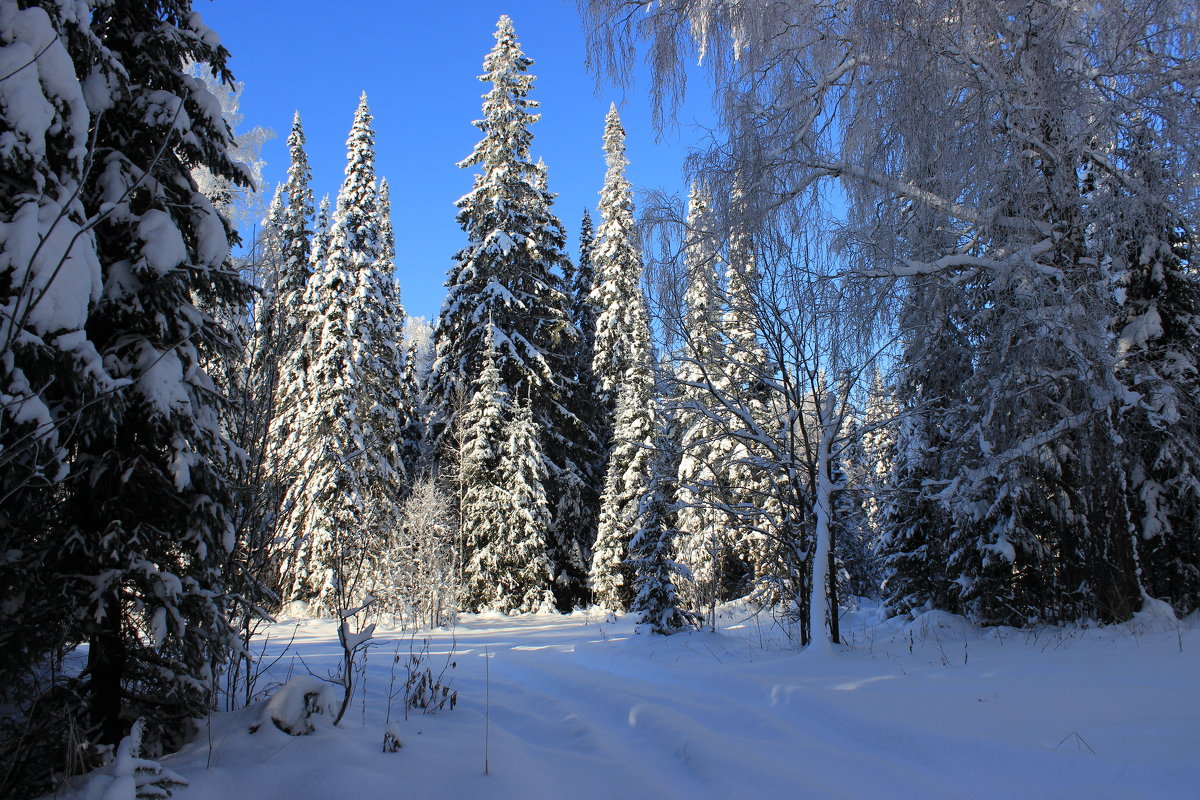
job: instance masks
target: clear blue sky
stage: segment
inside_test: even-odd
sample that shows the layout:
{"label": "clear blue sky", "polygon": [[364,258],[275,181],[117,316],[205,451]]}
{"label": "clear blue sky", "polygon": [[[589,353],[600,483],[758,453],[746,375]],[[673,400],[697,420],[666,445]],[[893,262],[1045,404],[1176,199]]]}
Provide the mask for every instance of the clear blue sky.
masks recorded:
{"label": "clear blue sky", "polygon": [[601,145],[604,117],[610,102],[617,102],[628,133],[629,177],[636,187],[681,191],[680,169],[689,144],[704,134],[692,123],[711,120],[707,90],[693,91],[677,127],[656,143],[644,81],[627,92],[605,85],[597,94],[594,76],[586,67],[583,30],[572,0],[456,0],[452,2],[410,2],[399,0],[196,0],[195,7],[232,54],[231,69],[245,87],[241,100],[244,129],[262,124],[278,134],[264,149],[268,187],[284,178],[288,164],[285,141],[294,110],[299,110],[304,123],[317,198],[328,192],[332,203],[342,179],[345,162],[345,141],[360,93],[366,90],[377,133],[377,169],[392,184],[393,217],[397,238],[397,273],[408,312],[425,317],[435,316],[444,297],[443,281],[452,256],[466,242],[454,219],[454,201],[471,189],[473,172],[454,166],[470,153],[480,133],[470,122],[478,118],[485,85],[477,79],[499,15],[506,13],[513,19],[524,52],[536,62],[531,70],[537,79],[532,96],[541,103],[542,120],[534,126],[533,155],[547,162],[551,190],[559,194],[555,208],[569,233],[572,258],[576,255],[579,221],[585,206],[594,211],[605,170]]}

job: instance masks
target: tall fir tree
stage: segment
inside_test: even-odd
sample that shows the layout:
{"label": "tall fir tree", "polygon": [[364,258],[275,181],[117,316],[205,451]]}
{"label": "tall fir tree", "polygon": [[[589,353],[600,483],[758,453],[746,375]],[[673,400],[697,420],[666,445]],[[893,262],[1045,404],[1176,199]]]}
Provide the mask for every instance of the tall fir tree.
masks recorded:
{"label": "tall fir tree", "polygon": [[264,237],[264,263],[260,296],[255,310],[254,331],[248,346],[249,372],[249,409],[257,421],[252,443],[247,443],[263,494],[258,514],[271,527],[294,466],[272,443],[286,438],[286,431],[295,411],[293,396],[281,390],[282,374],[295,356],[295,350],[303,337],[308,322],[303,310],[304,293],[312,268],[310,256],[312,246],[314,203],[302,122],[297,111],[287,141],[290,158],[287,182],[280,187],[277,198],[282,205],[268,215],[268,236]]}
{"label": "tall fir tree", "polygon": [[528,404],[519,403],[506,427],[504,447],[496,471],[506,496],[501,522],[491,543],[491,551],[494,561],[488,572],[499,579],[491,607],[507,613],[525,613],[552,609],[554,605],[552,565],[549,556],[552,517],[545,490],[547,475],[540,445],[541,433],[533,419]]}
{"label": "tall fir tree", "polygon": [[390,279],[382,282],[388,307],[392,309],[392,320],[387,333],[400,349],[400,380],[396,394],[398,435],[396,456],[406,478],[406,485],[411,484],[420,470],[424,432],[420,410],[420,391],[415,378],[415,365],[408,363],[414,358],[414,354],[404,335],[407,328],[407,316],[401,303],[400,286],[394,279],[396,247],[391,211],[390,185],[384,177],[379,183],[378,210],[382,251],[378,268],[382,278]]}
{"label": "tall fir tree", "polygon": [[494,572],[495,541],[502,536],[503,510],[507,500],[499,480],[499,464],[503,447],[506,420],[511,416],[511,397],[501,384],[493,332],[488,330],[482,371],[473,385],[468,406],[455,422],[461,429],[458,459],[460,528],[463,548],[461,559],[465,566],[463,603],[467,609],[478,610],[490,607],[496,596],[495,591],[499,578]]}
{"label": "tall fir tree", "polygon": [[621,388],[618,398],[614,430],[614,444],[610,452],[601,502],[597,539],[595,544],[589,577],[596,604],[613,611],[626,611],[634,598],[633,573],[629,560],[629,543],[642,525],[643,500],[650,487],[654,424],[650,381],[628,380]]}
{"label": "tall fir tree", "polygon": [[230,491],[221,467],[240,454],[221,432],[218,410],[222,401],[202,366],[236,344],[198,304],[218,315],[249,302],[248,288],[229,263],[229,225],[197,189],[190,170],[197,165],[236,183],[249,179],[231,157],[232,137],[203,81],[186,73],[185,62],[205,62],[225,82],[227,53],[185,0],[117,1],[94,7],[90,27],[106,51],[103,65],[84,60],[76,74],[89,74],[91,107],[104,120],[94,128],[91,170],[81,196],[88,213],[95,216],[96,248],[104,286],[91,310],[85,327],[110,372],[125,388],[96,399],[80,414],[70,484],[61,506],[64,551],[74,565],[64,585],[79,598],[80,639],[88,643],[85,690],[90,725],[101,742],[117,743],[130,719],[147,716],[147,742],[175,746],[193,731],[193,721],[207,708],[209,672],[234,643],[225,615],[221,562],[235,546]]}
{"label": "tall fir tree", "polygon": [[687,569],[675,560],[676,543],[679,532],[676,523],[674,492],[681,454],[678,421],[667,403],[658,403],[656,410],[657,427],[654,436],[654,447],[650,468],[650,480],[638,513],[640,527],[629,543],[628,563],[633,577],[634,598],[629,609],[639,615],[639,622],[655,633],[668,634],[693,626],[696,616],[682,609],[682,598],[676,588]]}
{"label": "tall fir tree", "polygon": [[689,198],[684,250],[686,274],[681,352],[676,377],[679,386],[677,415],[681,441],[677,480],[678,558],[687,568],[690,579],[685,585],[685,593],[691,608],[714,611],[718,599],[722,566],[727,557],[727,516],[724,511],[723,484],[712,456],[722,428],[713,394],[716,372],[721,369],[724,348],[721,332],[717,268],[720,254],[712,227],[707,192],[693,184]]}
{"label": "tall fir tree", "polygon": [[324,319],[319,314],[321,308],[312,302],[321,296],[316,284],[325,285],[324,271],[329,252],[330,204],[327,196],[322,199],[314,220],[307,261],[307,276],[299,295],[291,295],[287,312],[296,319],[296,337],[281,358],[275,394],[275,412],[270,422],[267,443],[269,476],[280,485],[280,499],[274,522],[275,532],[271,558],[276,575],[274,583],[279,602],[286,602],[293,595],[293,551],[303,543],[291,537],[298,535],[293,527],[297,506],[304,501],[305,473],[301,467],[306,463],[308,438],[301,422],[307,415],[315,387],[310,385],[309,370],[317,361],[324,342]]}
{"label": "tall fir tree", "polygon": [[903,296],[901,322],[904,336],[894,396],[897,412],[895,453],[888,480],[892,490],[882,498],[880,554],[884,562],[883,600],[887,614],[909,614],[932,609],[953,611],[959,608],[947,567],[956,521],[940,498],[945,479],[956,471],[962,448],[959,442],[965,421],[966,405],[964,386],[972,372],[971,347],[967,330],[967,299],[962,287],[933,278],[917,277],[910,282]]}
{"label": "tall fir tree", "polygon": [[580,332],[580,352],[582,357],[586,357],[589,368],[592,354],[594,350],[596,319],[596,308],[591,301],[591,295],[595,281],[595,272],[592,252],[595,241],[595,231],[590,212],[585,208],[580,222],[578,263],[571,272],[568,287],[572,321]]}
{"label": "tall fir tree", "polygon": [[729,533],[731,556],[725,580],[731,595],[750,590],[756,580],[766,592],[773,592],[785,570],[776,552],[778,537],[764,534],[763,518],[780,515],[759,513],[773,503],[772,474],[761,465],[770,460],[752,444],[754,429],[771,430],[768,420],[771,392],[767,385],[771,378],[766,351],[761,340],[761,280],[746,189],[739,174],[732,196],[734,218],[729,233],[721,332],[725,346],[723,367],[717,371],[713,388],[719,396],[736,400],[721,403],[724,435],[716,440],[711,457],[720,472],[730,510],[734,512]]}
{"label": "tall fir tree", "polygon": [[[298,411],[284,451],[304,464],[289,488],[281,526],[285,549],[281,566],[285,599],[309,600],[327,608],[347,590],[361,543],[368,540],[371,526],[393,526],[404,486],[403,466],[398,459],[399,405],[396,400],[403,379],[402,346],[398,325],[403,319],[390,270],[380,264],[386,253],[381,236],[374,168],[374,135],[365,93],[358,106],[347,144],[347,167],[328,237],[328,253],[307,284],[303,312],[311,321],[300,345],[287,391],[296,391]],[[316,247],[327,246],[318,234]]]}
{"label": "tall fir tree", "polygon": [[303,331],[305,321],[300,315],[305,287],[313,269],[310,260],[313,235],[314,200],[311,188],[311,171],[305,149],[305,139],[300,115],[296,111],[287,141],[290,159],[287,179],[283,189],[286,204],[279,227],[279,270],[268,285],[264,285],[265,300],[269,302],[272,337],[278,341],[279,345],[266,348],[276,358],[299,339]]}
{"label": "tall fir tree", "polygon": [[[62,563],[62,531],[52,521],[60,484],[70,475],[70,446],[82,410],[89,401],[117,387],[87,331],[88,310],[100,299],[103,281],[95,233],[87,226],[89,212],[80,193],[87,179],[91,114],[81,80],[92,75],[102,81],[109,72],[102,47],[90,29],[90,6],[46,2],[21,3],[0,1],[0,47],[19,69],[4,76],[4,97],[25,97],[24,103],[0,103],[0,128],[5,132],[0,161],[6,184],[0,199],[0,554],[0,679],[0,704],[21,703],[31,666],[73,638],[74,597],[62,589],[60,575],[74,568]],[[15,785],[0,778],[0,794]],[[32,106],[43,110],[36,119],[27,112]]]}
{"label": "tall fir tree", "polygon": [[640,331],[648,326],[648,316],[641,283],[643,267],[634,212],[632,187],[625,174],[628,161],[625,151],[625,132],[614,103],[606,115],[604,137],[604,149],[607,169],[599,209],[601,220],[591,254],[595,273],[590,299],[596,315],[593,345],[593,368],[603,415],[608,421],[607,431],[610,436],[620,387],[634,372],[648,379],[650,365],[648,340],[640,337]]}
{"label": "tall fir tree", "polygon": [[886,507],[892,492],[891,482],[895,458],[895,434],[898,418],[891,387],[875,368],[861,415],[847,418],[847,430],[843,438],[846,443],[840,458],[842,475],[840,480],[847,488],[840,493],[835,517],[838,527],[836,556],[839,563],[840,594],[878,598],[883,578],[880,545],[887,531]]}
{"label": "tall fir tree", "polygon": [[591,253],[594,241],[594,232],[589,213],[585,210],[581,224],[578,264],[567,271],[564,282],[567,293],[571,320],[580,333],[579,345],[570,357],[568,386],[573,388],[568,398],[570,414],[579,421],[578,435],[573,443],[572,452],[576,468],[573,472],[574,484],[566,500],[576,507],[571,517],[576,521],[574,535],[558,536],[560,570],[557,581],[568,590],[563,607],[583,604],[587,601],[586,580],[597,530],[599,503],[604,476],[606,444],[592,361],[596,311],[590,299],[594,278]]}
{"label": "tall fir tree", "polygon": [[626,177],[625,133],[614,104],[607,113],[604,138],[607,171],[599,208],[601,219],[593,254],[597,278],[590,298],[598,310],[593,362],[602,414],[613,421],[605,427],[611,432],[596,542],[589,577],[597,603],[614,610],[625,610],[633,599],[632,575],[627,560],[629,542],[640,526],[639,507],[649,485],[654,428],[652,413],[653,384],[652,353],[648,315],[641,283],[643,269],[638,243],[631,187]]}
{"label": "tall fir tree", "polygon": [[501,16],[495,34],[496,44],[485,59],[482,80],[492,86],[484,96],[483,118],[475,123],[484,135],[461,167],[479,167],[473,190],[459,201],[458,222],[468,236],[468,244],[458,253],[447,279],[448,294],[434,330],[435,353],[427,391],[436,413],[431,425],[431,438],[444,454],[449,450],[445,436],[461,412],[482,369],[486,336],[494,334],[497,367],[502,389],[512,397],[530,397],[534,422],[541,432],[548,500],[554,516],[550,539],[558,592],[564,604],[581,595],[579,565],[574,564],[584,507],[580,501],[581,469],[588,459],[584,426],[569,406],[575,391],[570,366],[580,336],[572,322],[561,278],[567,263],[562,225],[552,212],[553,195],[546,188],[546,170],[530,159],[535,102],[528,97],[534,78],[527,72],[533,62],[521,50],[510,18]]}
{"label": "tall fir tree", "polygon": [[395,279],[395,242],[391,218],[390,189],[385,178],[366,195],[373,194],[375,223],[378,233],[378,250],[374,261],[359,268],[359,282],[355,306],[360,316],[356,328],[361,346],[359,360],[368,367],[360,390],[367,413],[367,447],[375,452],[373,470],[377,476],[375,480],[388,504],[397,508],[409,485],[413,444],[419,437],[415,408],[405,391],[405,361],[407,351],[404,336],[406,314],[401,302],[400,288]]}
{"label": "tall fir tree", "polygon": [[1127,168],[1116,188],[1098,186],[1094,191],[1112,191],[1118,214],[1111,225],[1102,226],[1102,239],[1097,244],[1110,255],[1121,301],[1114,325],[1121,360],[1117,375],[1131,394],[1120,422],[1131,513],[1142,590],[1152,597],[1169,602],[1181,617],[1200,607],[1200,521],[1195,512],[1200,495],[1200,285],[1194,267],[1195,232],[1166,202],[1170,168],[1167,156],[1154,140],[1155,132],[1141,128],[1120,155]]}

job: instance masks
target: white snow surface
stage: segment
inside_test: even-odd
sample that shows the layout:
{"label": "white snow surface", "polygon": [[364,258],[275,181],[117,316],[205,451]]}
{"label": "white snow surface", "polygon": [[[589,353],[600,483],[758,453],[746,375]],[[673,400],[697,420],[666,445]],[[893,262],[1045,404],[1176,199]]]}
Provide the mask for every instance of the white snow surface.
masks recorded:
{"label": "white snow surface", "polygon": [[[464,615],[456,627],[416,635],[415,651],[428,634],[435,675],[449,652],[458,667],[446,671],[459,696],[457,709],[424,716],[393,705],[391,730],[405,743],[399,753],[381,753],[390,667],[398,639],[397,685],[402,684],[410,641],[406,633],[379,629],[370,650],[365,711],[359,696],[339,728],[321,724],[309,736],[291,737],[269,725],[249,735],[264,707],[214,715],[196,742],[161,762],[191,782],[174,795],[181,800],[353,798],[711,798],[1194,798],[1200,783],[1200,617],[1179,621],[1158,607],[1125,625],[1099,628],[976,629],[961,619],[935,611],[910,622],[880,622],[872,609],[844,614],[846,644],[826,653],[801,651],[789,643],[767,615],[743,606],[728,606],[715,631],[662,636],[635,633],[634,619],[593,612],[518,616]],[[324,676],[341,656],[334,620],[281,620],[272,628],[268,653],[276,653],[295,634],[290,650],[273,667],[276,682],[308,669]],[[489,775],[484,775],[485,724],[487,730]]]}

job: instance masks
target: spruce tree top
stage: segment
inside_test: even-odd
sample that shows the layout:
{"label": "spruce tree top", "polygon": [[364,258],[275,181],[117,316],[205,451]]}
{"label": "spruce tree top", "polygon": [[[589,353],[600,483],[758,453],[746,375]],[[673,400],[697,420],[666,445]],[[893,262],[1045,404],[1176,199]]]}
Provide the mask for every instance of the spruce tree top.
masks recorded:
{"label": "spruce tree top", "polygon": [[331,205],[327,194],[322,199],[314,223],[314,228],[309,257],[309,274],[321,268],[328,256],[331,216]]}
{"label": "spruce tree top", "polygon": [[580,245],[578,266],[572,272],[574,287],[585,287],[589,291],[594,278],[594,271],[592,257],[592,248],[594,244],[595,232],[590,212],[586,207],[582,216],[579,237]]}
{"label": "spruce tree top", "polygon": [[532,137],[528,127],[540,118],[539,114],[531,113],[529,109],[536,108],[539,103],[527,97],[535,78],[527,72],[534,62],[521,51],[511,19],[506,15],[499,18],[495,35],[497,43],[485,58],[483,66],[486,71],[478,80],[491,83],[492,87],[483,97],[483,118],[472,123],[485,134],[469,156],[459,163],[460,167],[482,166],[485,172],[477,178],[477,185],[503,180],[503,172],[509,164],[529,162]]}
{"label": "spruce tree top", "polygon": [[529,110],[537,105],[527,97],[534,78],[526,72],[533,62],[521,52],[510,19],[502,17],[495,32],[496,44],[485,59],[483,80],[493,84],[483,103],[484,118],[473,123],[485,134],[460,167],[480,166],[472,191],[458,201],[458,220],[469,241],[457,255],[446,282],[448,293],[435,330],[436,354],[430,379],[430,398],[452,417],[457,397],[467,395],[482,366],[486,320],[493,324],[501,381],[508,391],[534,392],[542,412],[556,401],[556,378],[565,351],[573,348],[578,335],[569,319],[567,299],[562,290],[560,272],[567,259],[563,251],[565,233],[551,209],[554,196],[546,189],[545,170],[530,159],[531,125],[539,116]]}
{"label": "spruce tree top", "polygon": [[592,251],[594,245],[595,233],[590,213],[586,208],[583,213],[579,236],[580,247],[578,265],[570,270],[567,288],[570,295],[572,306],[572,320],[581,331],[581,347],[590,357],[594,344],[596,311],[590,297],[595,280]]}
{"label": "spruce tree top", "polygon": [[337,207],[332,236],[336,243],[342,237],[341,249],[358,254],[364,263],[353,265],[359,269],[373,265],[380,248],[378,225],[375,219],[377,196],[375,184],[375,137],[371,124],[373,119],[367,104],[366,92],[361,95],[347,143],[347,162],[343,184],[337,198]]}
{"label": "spruce tree top", "polygon": [[386,178],[380,178],[377,201],[379,213],[380,243],[379,272],[391,277],[394,273],[396,252],[394,232],[392,224],[391,213],[390,186]]}
{"label": "spruce tree top", "polygon": [[688,278],[685,292],[686,322],[689,331],[710,330],[714,327],[712,317],[717,304],[714,296],[717,290],[715,271],[717,252],[707,192],[693,183],[689,197],[684,248]]}
{"label": "spruce tree top", "polygon": [[[680,378],[689,384],[705,380],[706,370],[710,369],[720,347],[719,336],[716,266],[718,248],[713,234],[709,198],[705,190],[693,184],[690,190],[684,247],[686,260],[687,279],[684,300],[685,310],[683,335],[685,344],[684,361],[680,369]],[[687,393],[694,396],[699,390],[692,388]]]}
{"label": "spruce tree top", "polygon": [[650,369],[647,312],[641,286],[642,264],[634,213],[631,185],[626,177],[625,133],[614,103],[607,114],[604,138],[607,171],[599,208],[601,219],[592,253],[595,270],[595,279],[590,300],[598,312],[595,335],[593,368],[609,406],[614,403],[621,383],[636,374],[639,381],[650,383]]}
{"label": "spruce tree top", "polygon": [[[605,119],[604,148],[607,169],[604,187],[601,192],[601,204],[611,212],[604,221],[610,223],[619,221],[624,229],[626,222],[632,222],[633,209],[632,196],[632,187],[625,174],[625,170],[629,163],[626,153],[625,142],[626,134],[620,119],[615,103],[611,103]],[[619,208],[624,214],[612,216],[611,210]]]}
{"label": "spruce tree top", "polygon": [[280,232],[284,249],[279,294],[301,294],[310,272],[309,264],[310,244],[313,233],[309,226],[314,212],[314,197],[310,186],[311,172],[304,147],[305,141],[300,115],[297,110],[287,142],[290,156],[290,165],[284,191],[287,205]]}

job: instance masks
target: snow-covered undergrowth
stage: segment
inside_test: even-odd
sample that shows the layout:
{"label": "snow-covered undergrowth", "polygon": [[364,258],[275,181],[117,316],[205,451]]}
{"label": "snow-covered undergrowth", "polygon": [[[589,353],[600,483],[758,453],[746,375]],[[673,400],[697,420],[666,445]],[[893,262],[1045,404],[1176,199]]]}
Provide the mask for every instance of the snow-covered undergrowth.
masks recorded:
{"label": "snow-covered undergrowth", "polygon": [[[718,631],[661,636],[635,634],[631,618],[610,619],[597,612],[530,616],[466,615],[455,628],[430,632],[429,660],[435,668],[453,651],[446,677],[458,693],[458,708],[427,716],[393,703],[390,728],[404,745],[397,753],[382,753],[395,642],[378,630],[368,661],[365,702],[358,696],[339,729],[318,718],[311,736],[289,736],[271,724],[249,731],[264,719],[264,705],[213,716],[201,738],[162,764],[190,781],[175,797],[195,800],[373,798],[809,798],[1138,798],[1194,797],[1200,782],[1200,620],[1143,614],[1129,624],[1104,628],[976,629],[955,617],[931,612],[910,623],[880,622],[872,609],[845,613],[842,625],[848,644],[830,656],[798,652],[766,614],[755,617],[745,607],[726,607]],[[335,625],[330,620],[279,621],[270,640],[293,645],[273,668],[272,680],[333,670],[341,657]],[[393,689],[403,682],[410,637],[395,631],[401,657]],[[485,741],[490,775],[484,775]]]}

